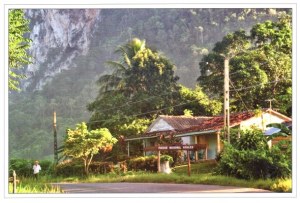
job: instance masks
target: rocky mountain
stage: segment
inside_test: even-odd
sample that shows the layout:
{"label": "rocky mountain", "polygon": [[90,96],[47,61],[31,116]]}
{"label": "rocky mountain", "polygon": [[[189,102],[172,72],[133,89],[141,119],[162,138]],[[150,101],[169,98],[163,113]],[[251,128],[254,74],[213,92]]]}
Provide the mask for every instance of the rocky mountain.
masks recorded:
{"label": "rocky mountain", "polygon": [[260,22],[266,19],[276,19],[276,16],[285,9],[210,9],[194,8],[192,9],[81,9],[34,9],[26,10],[26,16],[30,21],[32,45],[30,52],[35,61],[25,69],[28,79],[23,81],[23,89],[35,90],[40,89],[56,75],[65,70],[69,69],[73,66],[77,66],[74,60],[77,56],[83,55],[85,56],[99,54],[92,59],[97,62],[103,72],[105,69],[103,64],[107,60],[114,58],[113,53],[114,49],[118,46],[134,37],[145,39],[148,45],[152,46],[165,53],[175,64],[182,83],[189,86],[193,86],[196,77],[199,73],[199,68],[198,63],[203,55],[207,53],[213,46],[218,41],[229,32],[231,32],[241,29],[249,30],[253,24]]}
{"label": "rocky mountain", "polygon": [[[34,63],[29,65],[26,70],[28,78],[24,83],[24,88],[25,88],[33,84],[36,89],[41,89],[43,85],[47,82],[54,76],[63,70],[67,70],[76,56],[81,55],[86,55],[89,49],[91,39],[96,23],[101,23],[100,15],[100,10],[96,9],[76,9],[72,10],[58,9],[40,9],[38,10],[26,10],[26,16],[30,21],[30,27],[32,31],[30,34],[30,39],[32,39],[32,44],[30,52],[34,59]],[[35,77],[39,77],[38,81]]]}

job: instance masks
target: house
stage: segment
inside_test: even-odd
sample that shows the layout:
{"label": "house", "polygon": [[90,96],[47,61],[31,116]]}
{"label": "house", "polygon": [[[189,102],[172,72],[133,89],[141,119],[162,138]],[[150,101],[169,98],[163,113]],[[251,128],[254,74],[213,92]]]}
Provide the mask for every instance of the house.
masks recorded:
{"label": "house", "polygon": [[[210,117],[172,116],[161,115],[150,125],[142,137],[127,139],[128,143],[133,140],[142,139],[144,144],[144,148],[156,145],[157,138],[161,136],[169,137],[170,136],[180,138],[183,144],[201,144],[206,147],[192,153],[192,157],[196,160],[203,159],[215,159],[218,153],[223,148],[220,138],[221,131],[224,127],[224,119],[223,115]],[[291,122],[292,119],[272,109],[263,109],[260,113],[255,113],[254,111],[234,113],[230,115],[230,128],[247,129],[254,125],[263,130],[267,130],[266,125],[273,123],[278,123]]]}

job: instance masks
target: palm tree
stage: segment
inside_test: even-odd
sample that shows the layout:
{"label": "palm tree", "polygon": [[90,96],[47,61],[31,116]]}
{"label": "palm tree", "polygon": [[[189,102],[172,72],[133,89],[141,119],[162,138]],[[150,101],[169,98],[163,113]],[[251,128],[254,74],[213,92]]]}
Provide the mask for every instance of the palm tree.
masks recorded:
{"label": "palm tree", "polygon": [[106,62],[108,65],[114,69],[112,73],[104,75],[99,78],[98,83],[100,86],[100,92],[105,93],[112,91],[117,91],[126,92],[125,83],[125,78],[130,76],[131,70],[135,55],[146,48],[145,40],[141,40],[137,38],[135,38],[126,44],[118,47],[115,52],[121,55],[120,61],[110,61]]}

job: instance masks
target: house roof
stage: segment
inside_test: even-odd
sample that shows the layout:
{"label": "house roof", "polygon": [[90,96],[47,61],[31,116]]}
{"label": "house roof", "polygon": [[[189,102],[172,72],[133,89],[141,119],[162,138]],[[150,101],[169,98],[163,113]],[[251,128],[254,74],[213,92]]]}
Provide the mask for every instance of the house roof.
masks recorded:
{"label": "house roof", "polygon": [[[224,116],[222,115],[220,116],[215,116],[215,117],[203,120],[203,122],[199,125],[184,129],[182,131],[178,131],[178,133],[188,132],[197,131],[202,131],[219,130],[223,128],[224,126]],[[230,127],[233,127],[240,124],[241,122],[249,119],[256,115],[253,113],[255,112],[242,112],[238,113],[232,114],[230,116]]]}
{"label": "house roof", "polygon": [[[175,134],[190,132],[195,131],[207,131],[216,130],[214,131],[221,130],[224,126],[224,116],[222,115],[220,116],[216,116],[212,118],[203,120],[203,121],[200,125],[187,128],[181,131],[179,131]],[[238,125],[243,121],[245,121],[255,116],[255,113],[252,111],[245,111],[247,112],[242,112],[231,114],[230,115],[230,127],[233,127]],[[282,119],[286,122],[290,122],[293,120],[292,119],[278,112],[271,109],[263,109],[263,112],[269,113],[274,115]]]}
{"label": "house roof", "polygon": [[[172,131],[181,131],[188,128],[199,126],[203,121],[213,117],[207,117],[203,116],[199,117],[185,116],[174,116],[164,115],[160,115],[149,127],[146,131],[146,133],[150,133],[150,131],[157,122],[161,119],[162,119],[166,122],[171,126],[172,126],[174,130]],[[153,133],[155,133],[154,131]]]}
{"label": "house roof", "polygon": [[[216,130],[214,131],[221,130],[224,126],[224,117],[225,116],[221,115],[220,116],[216,116],[212,118],[203,120],[203,121],[200,125],[192,127],[177,131],[176,134],[197,131],[207,131]],[[233,127],[238,125],[242,122],[247,120],[255,116],[255,112],[253,111],[251,112],[243,112],[235,113],[230,115],[230,127]],[[292,119],[278,112],[271,109],[264,109],[263,112],[269,113],[279,117],[285,121],[286,122],[290,122],[293,120]]]}
{"label": "house roof", "polygon": [[[224,127],[224,116],[222,115],[210,117],[202,116],[198,117],[184,116],[176,116],[160,115],[149,127],[144,135],[144,136],[149,137],[154,137],[160,134],[165,134],[182,135],[186,133],[195,132],[201,132],[205,133],[210,132],[214,132],[220,130]],[[230,114],[230,128],[238,125],[242,122],[252,118],[255,116],[255,111],[249,112],[242,112]],[[175,129],[170,130],[150,131],[154,125],[160,121],[162,119]],[[263,109],[263,112],[272,114],[282,119],[288,123],[292,121],[292,119],[271,109]]]}

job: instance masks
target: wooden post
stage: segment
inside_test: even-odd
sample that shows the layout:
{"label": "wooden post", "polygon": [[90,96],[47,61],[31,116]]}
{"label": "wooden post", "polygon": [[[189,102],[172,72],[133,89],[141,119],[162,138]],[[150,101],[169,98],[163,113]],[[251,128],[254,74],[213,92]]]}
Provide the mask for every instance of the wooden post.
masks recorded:
{"label": "wooden post", "polygon": [[[198,161],[198,150],[196,150],[194,151],[195,161]],[[195,136],[195,144],[198,144],[197,140],[197,136]]]}
{"label": "wooden post", "polygon": [[189,150],[187,150],[187,154],[188,164],[188,175],[189,177],[191,172],[190,165],[190,157]]}
{"label": "wooden post", "polygon": [[16,193],[16,174],[14,169],[13,172],[13,193]]}
{"label": "wooden post", "polygon": [[220,151],[220,131],[218,131],[217,134],[217,153],[221,152]]}
{"label": "wooden post", "polygon": [[54,163],[56,166],[58,162],[58,158],[57,145],[57,135],[56,120],[56,113],[54,110],[53,117],[53,123],[54,139]]}
{"label": "wooden post", "polygon": [[161,171],[160,166],[160,150],[158,150],[158,160],[157,161],[158,173]]}
{"label": "wooden post", "polygon": [[[146,145],[145,144],[145,140],[143,140],[143,148],[145,149]],[[146,156],[145,150],[144,150],[143,151],[143,156]]]}
{"label": "wooden post", "polygon": [[129,140],[127,144],[128,157],[130,157],[129,144]]}

